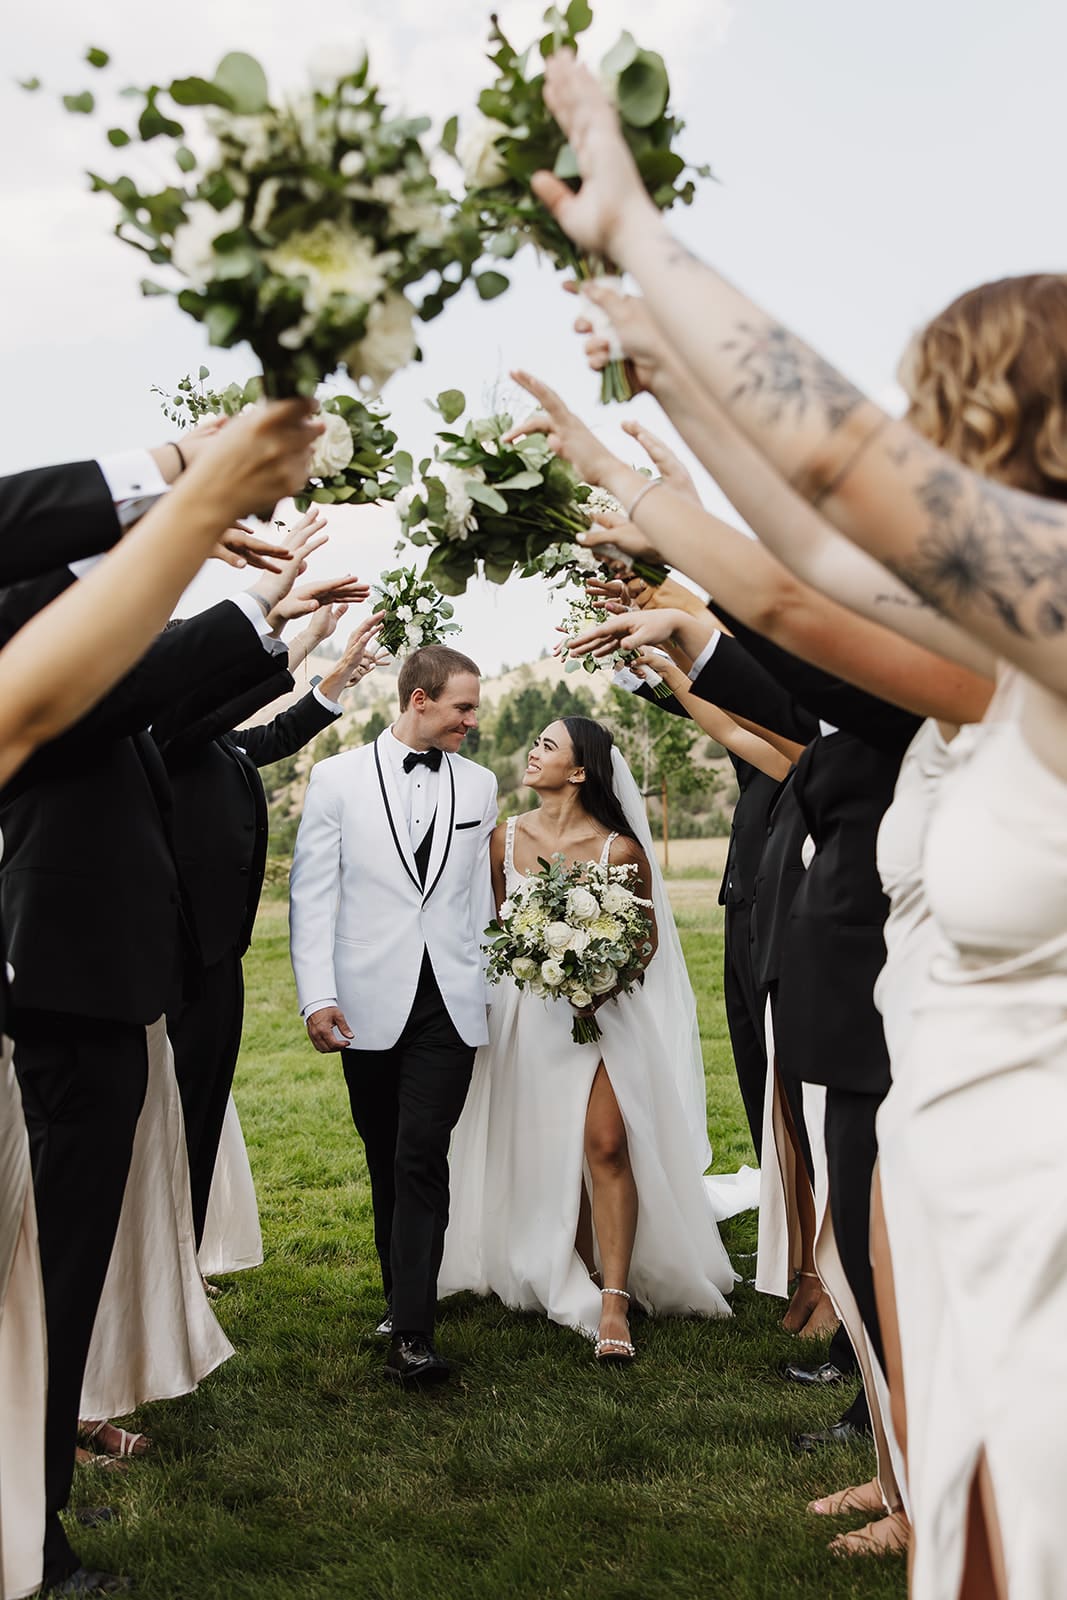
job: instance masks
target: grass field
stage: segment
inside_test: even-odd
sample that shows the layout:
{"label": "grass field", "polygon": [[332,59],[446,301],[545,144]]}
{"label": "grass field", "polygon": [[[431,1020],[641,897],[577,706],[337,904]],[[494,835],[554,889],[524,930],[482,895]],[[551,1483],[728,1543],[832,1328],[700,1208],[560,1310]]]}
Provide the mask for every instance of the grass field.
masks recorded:
{"label": "grass field", "polygon": [[[715,1600],[904,1595],[903,1563],[842,1562],[825,1551],[834,1527],[804,1513],[807,1498],[869,1475],[871,1460],[864,1448],[801,1458],[788,1448],[789,1433],[831,1421],[842,1400],[794,1392],[776,1373],[798,1347],[778,1326],[782,1307],[739,1284],[731,1322],[636,1322],[640,1359],[631,1370],[597,1370],[587,1342],[544,1321],[465,1296],[443,1306],[438,1341],[459,1369],[451,1385],[425,1396],[396,1393],[381,1377],[382,1349],[370,1334],[381,1313],[365,1167],[350,1123],[338,1062],[312,1053],[296,1019],[286,951],[284,903],[276,892],[264,905],[247,967],[249,1006],[237,1096],[259,1190],[267,1257],[262,1269],[230,1278],[217,1309],[239,1353],[193,1397],[145,1408],[138,1421],[156,1440],[155,1456],[119,1476],[79,1472],[75,1495],[87,1506],[108,1498],[121,1510],[119,1523],[77,1536],[85,1563],[135,1574],[138,1594],[156,1600],[510,1600]],[[716,1167],[727,1171],[752,1158],[734,1079],[721,1004],[721,926],[712,884],[679,884],[678,918],[701,1008]],[[754,1218],[727,1223],[723,1235],[743,1276],[753,1269]]]}

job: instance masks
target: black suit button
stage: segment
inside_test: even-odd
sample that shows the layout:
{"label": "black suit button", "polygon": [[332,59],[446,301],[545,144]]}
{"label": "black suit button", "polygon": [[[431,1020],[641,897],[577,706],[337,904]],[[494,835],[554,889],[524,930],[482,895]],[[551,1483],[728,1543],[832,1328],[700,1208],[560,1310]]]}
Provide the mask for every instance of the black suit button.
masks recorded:
{"label": "black suit button", "polygon": [[249,868],[246,866],[241,866],[239,869],[239,874],[246,877],[249,873]]}

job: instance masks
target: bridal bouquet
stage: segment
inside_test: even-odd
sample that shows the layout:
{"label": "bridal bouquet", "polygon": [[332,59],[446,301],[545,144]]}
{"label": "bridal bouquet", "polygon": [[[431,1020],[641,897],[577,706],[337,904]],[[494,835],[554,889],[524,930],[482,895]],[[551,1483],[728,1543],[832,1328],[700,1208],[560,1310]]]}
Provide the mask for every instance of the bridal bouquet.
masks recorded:
{"label": "bridal bouquet", "polygon": [[[541,872],[529,875],[513,895],[503,902],[497,918],[485,932],[490,942],[486,978],[494,984],[507,977],[539,997],[567,999],[580,1014],[592,1007],[596,998],[628,991],[642,976],[644,959],[651,955],[649,901],[639,898],[632,886],[638,868],[591,863],[569,864],[558,855],[550,862],[540,859]],[[594,1015],[575,1015],[571,1038],[577,1043],[594,1043],[602,1034]]]}
{"label": "bridal bouquet", "polygon": [[[386,425],[388,415],[380,407],[344,393],[322,398],[319,414],[327,430],[316,440],[308,483],[293,499],[301,512],[311,503],[360,505],[390,499],[398,492],[391,476],[392,452],[398,438]],[[203,388],[210,375],[208,367],[199,367],[199,385],[188,376],[180,380],[171,396],[156,387],[155,392],[164,395],[163,414],[181,427],[194,425],[213,415],[233,416],[263,398],[263,381],[255,377],[243,386],[234,382],[221,392]]]}
{"label": "bridal bouquet", "polygon": [[[532,192],[529,180],[542,168],[577,184],[578,172],[572,150],[543,103],[543,60],[560,48],[578,49],[578,37],[590,27],[594,16],[587,0],[571,0],[564,10],[552,4],[544,15],[548,31],[538,44],[518,53],[503,34],[494,14],[490,24],[491,61],[498,71],[493,83],[479,94],[477,115],[447,124],[442,144],[462,165],[467,192],[466,206],[490,254],[505,260],[529,241],[558,267],[575,272],[579,279],[613,274],[614,265],[601,259],[582,256]],[[600,74],[617,106],[621,127],[649,194],[661,210],[693,201],[696,177],[710,177],[710,168],[691,166],[673,147],[685,124],[669,112],[670,81],[662,56],[641,48],[627,31],[602,60]],[[629,400],[632,391],[623,361],[613,361],[603,371],[602,400]],[[501,291],[508,281],[499,273]]]}
{"label": "bridal bouquet", "polygon": [[[567,640],[571,640],[600,626],[611,614],[587,594],[569,599],[561,630]],[[565,672],[571,673],[580,669],[592,673],[604,667],[613,671],[630,667],[640,654],[639,650],[619,648],[607,655],[596,657],[591,653],[570,657],[566,642],[560,652]],[[654,696],[662,699],[671,698],[671,691],[662,678],[648,685]]]}
{"label": "bridal bouquet", "polygon": [[444,635],[460,631],[459,625],[453,621],[454,608],[432,585],[417,575],[414,569],[406,568],[382,574],[372,593],[373,611],[385,613],[379,639],[380,646],[395,657],[402,652],[441,642]]}
{"label": "bridal bouquet", "polygon": [[[142,281],[145,294],[174,294],[183,310],[205,325],[210,343],[226,347],[246,340],[260,359],[267,394],[309,393],[343,361],[354,380],[376,393],[394,372],[418,357],[414,319],[433,317],[459,288],[483,250],[479,236],[434,177],[423,141],[430,119],[396,117],[382,102],[363,49],[343,45],[323,53],[307,87],[289,99],[272,99],[262,66],[248,53],[227,54],[211,78],[189,77],[122,92],[142,105],[133,127],[109,127],[107,138],[116,150],[140,141],[169,156],[171,169],[161,188],[125,176],[109,179],[91,173],[92,189],[110,194],[121,208],[116,234],[172,273],[169,282]],[[96,97],[90,92],[63,97],[68,111],[92,115]],[[106,52],[93,50],[87,60],[98,69],[108,65]],[[407,293],[425,279],[428,287],[417,304]]]}
{"label": "bridal bouquet", "polygon": [[[523,574],[546,571],[545,561],[558,574],[566,563],[561,548],[571,550],[574,569],[582,568],[588,553],[574,543],[575,535],[591,526],[584,504],[591,492],[567,463],[552,453],[542,434],[504,442],[512,420],[506,413],[469,421],[461,433],[449,427],[438,432],[434,458],[419,463],[417,481],[411,457],[401,452],[395,457],[393,468],[398,489],[394,501],[405,539],[415,546],[431,548],[425,574],[446,595],[460,594],[479,570],[492,582],[503,583],[516,570]],[[464,395],[455,389],[438,395],[437,408],[447,425],[455,423],[467,407]]]}

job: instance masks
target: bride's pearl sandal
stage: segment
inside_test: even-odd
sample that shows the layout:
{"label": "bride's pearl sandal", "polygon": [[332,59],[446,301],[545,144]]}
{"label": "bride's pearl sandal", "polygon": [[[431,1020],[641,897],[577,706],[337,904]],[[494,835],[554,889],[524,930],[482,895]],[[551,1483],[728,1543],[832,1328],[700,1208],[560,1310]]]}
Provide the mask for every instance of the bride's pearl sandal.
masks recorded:
{"label": "bride's pearl sandal", "polygon": [[[625,1364],[634,1359],[636,1353],[634,1345],[628,1340],[605,1338],[598,1338],[595,1345],[595,1357],[597,1361],[607,1364]],[[631,1297],[627,1291],[615,1288],[603,1287],[601,1294],[618,1296],[629,1302]]]}

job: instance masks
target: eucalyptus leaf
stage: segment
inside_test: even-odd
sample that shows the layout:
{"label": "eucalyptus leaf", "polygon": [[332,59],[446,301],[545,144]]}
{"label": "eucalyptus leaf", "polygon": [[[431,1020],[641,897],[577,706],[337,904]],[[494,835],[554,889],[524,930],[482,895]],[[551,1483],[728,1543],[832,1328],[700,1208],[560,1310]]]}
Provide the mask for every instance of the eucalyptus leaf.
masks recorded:
{"label": "eucalyptus leaf", "polygon": [[208,305],[204,318],[210,344],[225,346],[232,342],[241,318],[241,308],[231,303],[218,301]]}
{"label": "eucalyptus leaf", "polygon": [[232,95],[218,84],[197,76],[191,76],[175,80],[170,84],[168,92],[175,103],[184,106],[194,106],[213,105],[228,109],[234,109],[234,100]]}
{"label": "eucalyptus leaf", "polygon": [[625,30],[616,43],[603,58],[601,64],[601,73],[607,78],[617,78],[636,58],[639,48],[632,34]]}
{"label": "eucalyptus leaf", "polygon": [[587,30],[593,23],[593,12],[587,0],[572,0],[566,9],[565,18],[567,26],[573,35],[577,35]]}
{"label": "eucalyptus leaf", "polygon": [[85,59],[92,66],[97,69],[101,69],[107,66],[110,60],[109,53],[102,49],[95,47],[90,47],[87,51]]}
{"label": "eucalyptus leaf", "polygon": [[510,286],[508,278],[502,274],[494,271],[486,271],[475,276],[475,285],[480,298],[485,302],[494,299],[506,291]]}
{"label": "eucalyptus leaf", "polygon": [[570,144],[562,145],[553,168],[554,175],[563,180],[573,179],[580,177],[580,171],[575,154]]}
{"label": "eucalyptus leaf", "polygon": [[107,135],[108,140],[111,145],[116,148],[120,148],[127,145],[131,142],[130,136],[124,129],[117,127],[113,127],[108,130]]}
{"label": "eucalyptus leaf", "polygon": [[441,148],[448,154],[455,157],[459,130],[458,121],[458,116],[452,115],[445,123],[441,139]]}
{"label": "eucalyptus leaf", "polygon": [[42,87],[42,83],[39,77],[34,76],[24,80],[16,80],[18,86],[28,92],[36,92]]}
{"label": "eucalyptus leaf", "polygon": [[223,57],[214,75],[214,84],[230,96],[234,110],[243,115],[254,115],[266,109],[269,102],[268,86],[266,76],[260,63],[252,56],[243,52],[232,52]]}
{"label": "eucalyptus leaf", "polygon": [[437,394],[436,407],[446,424],[451,424],[462,414],[466,407],[466,400],[464,394],[457,389],[449,389]]}
{"label": "eucalyptus leaf", "polygon": [[639,128],[648,127],[661,117],[666,108],[669,96],[669,79],[662,57],[656,53],[638,49],[633,61],[620,74],[617,87],[617,101],[619,113],[624,122]]}
{"label": "eucalyptus leaf", "polygon": [[508,510],[508,503],[503,495],[490,485],[469,477],[465,484],[466,491],[471,500],[501,514],[505,514]]}
{"label": "eucalyptus leaf", "polygon": [[192,172],[197,166],[196,158],[192,151],[186,146],[180,146],[175,153],[175,160],[180,170],[186,173]]}
{"label": "eucalyptus leaf", "polygon": [[537,487],[544,482],[543,474],[533,469],[526,469],[516,473],[506,479],[497,482],[495,486],[498,490],[513,489],[523,489]]}
{"label": "eucalyptus leaf", "polygon": [[510,577],[514,569],[514,563],[510,559],[505,561],[497,561],[490,559],[483,559],[483,570],[487,579],[496,584],[504,584]]}
{"label": "eucalyptus leaf", "polygon": [[394,457],[392,463],[392,470],[395,480],[402,487],[409,487],[413,481],[413,461],[411,455],[405,451],[399,451]]}
{"label": "eucalyptus leaf", "polygon": [[68,112],[87,115],[93,112],[95,105],[94,95],[88,91],[84,91],[76,95],[63,95],[63,104]]}

